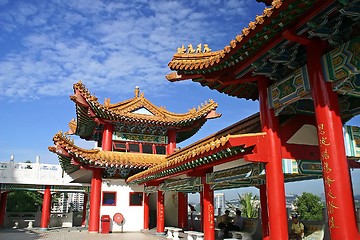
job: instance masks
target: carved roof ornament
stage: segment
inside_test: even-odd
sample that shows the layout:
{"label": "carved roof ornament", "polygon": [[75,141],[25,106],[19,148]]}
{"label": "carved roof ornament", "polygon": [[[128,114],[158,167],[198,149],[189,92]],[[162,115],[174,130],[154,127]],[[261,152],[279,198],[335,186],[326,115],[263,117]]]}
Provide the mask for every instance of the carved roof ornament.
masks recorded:
{"label": "carved roof ornament", "polygon": [[274,8],[279,8],[282,4],[282,0],[273,0],[272,5]]}
{"label": "carved roof ornament", "polygon": [[177,54],[193,54],[210,53],[211,51],[211,50],[208,45],[209,44],[204,44],[202,49],[202,45],[201,43],[197,45],[196,49],[195,50],[192,44],[188,44],[187,49],[185,49],[184,44],[181,47],[177,48]]}
{"label": "carved roof ornament", "polygon": [[107,107],[111,106],[110,105],[110,98],[105,98],[104,102],[104,106]]}
{"label": "carved roof ornament", "polygon": [[135,98],[138,98],[139,97],[140,89],[139,91],[139,86],[136,86],[134,91],[135,95]]}
{"label": "carved roof ornament", "polygon": [[182,47],[177,48],[177,53],[180,54],[186,53],[186,50],[183,43]]}
{"label": "carved roof ornament", "polygon": [[[243,28],[240,34],[236,36],[235,40],[231,40],[229,45],[225,46],[223,50],[212,52],[211,51],[207,44],[204,44],[201,53],[198,49],[201,49],[201,44],[197,45],[197,49],[193,49],[192,43],[188,45],[187,49],[185,49],[183,44],[178,50],[171,61],[168,65],[172,70],[198,70],[208,68],[220,63],[225,57],[228,54],[240,44],[245,40],[243,39],[249,35],[251,31],[255,31],[260,25],[264,24],[265,18],[269,18],[273,14],[274,10],[280,8],[282,5],[282,0],[274,0],[270,7],[265,8],[262,15],[257,15],[254,21],[250,21],[248,26]],[[182,80],[176,75],[171,75],[169,74],[165,77],[170,81],[175,81]],[[266,34],[263,39],[267,39]]]}

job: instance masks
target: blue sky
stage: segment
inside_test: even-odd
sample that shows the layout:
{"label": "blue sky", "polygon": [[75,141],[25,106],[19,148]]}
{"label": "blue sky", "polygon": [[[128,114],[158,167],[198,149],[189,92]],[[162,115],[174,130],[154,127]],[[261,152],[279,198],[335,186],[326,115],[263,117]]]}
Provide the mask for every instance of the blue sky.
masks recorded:
{"label": "blue sky", "polygon": [[[164,78],[170,71],[167,66],[178,46],[191,44],[207,43],[213,51],[222,49],[251,21],[264,10],[264,5],[252,0],[151,1],[141,0],[130,1],[62,0],[0,0],[0,100],[1,104],[0,145],[0,162],[9,161],[11,153],[15,155],[15,161],[22,162],[29,160],[33,162],[38,154],[44,163],[58,163],[57,156],[49,152],[47,147],[53,145],[52,138],[57,131],[68,131],[68,123],[75,115],[75,105],[68,97],[73,94],[72,85],[81,79],[91,93],[95,94],[101,103],[108,97],[113,103],[132,98],[135,86],[139,86],[145,97],[158,106],[165,106],[170,111],[182,113],[212,98],[219,104],[218,112],[223,114],[222,118],[209,121],[196,136],[180,144],[184,146],[215,132],[258,111],[258,102],[238,99],[224,95],[189,81],[170,83]],[[92,148],[92,144],[76,141],[81,147]],[[360,125],[354,119],[352,125]]]}

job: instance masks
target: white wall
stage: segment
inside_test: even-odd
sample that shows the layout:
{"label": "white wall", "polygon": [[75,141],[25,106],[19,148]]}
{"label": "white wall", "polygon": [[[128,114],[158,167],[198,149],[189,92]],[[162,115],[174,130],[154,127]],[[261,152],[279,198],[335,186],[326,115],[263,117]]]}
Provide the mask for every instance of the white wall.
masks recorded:
{"label": "white wall", "polygon": [[165,209],[165,226],[172,226],[176,227],[178,224],[178,193],[176,192],[165,192],[165,197],[164,201]]}
{"label": "white wall", "polygon": [[[100,212],[100,216],[105,215],[109,215],[111,219],[110,226],[110,231],[115,232],[133,232],[139,231],[143,229],[144,219],[144,210],[143,206],[129,206],[129,192],[143,192],[143,186],[131,185],[126,185],[125,180],[117,179],[103,179],[102,184],[102,192],[107,191],[116,192],[116,206],[101,206]],[[119,225],[112,220],[115,213],[121,213],[124,217],[124,223],[121,225]]]}

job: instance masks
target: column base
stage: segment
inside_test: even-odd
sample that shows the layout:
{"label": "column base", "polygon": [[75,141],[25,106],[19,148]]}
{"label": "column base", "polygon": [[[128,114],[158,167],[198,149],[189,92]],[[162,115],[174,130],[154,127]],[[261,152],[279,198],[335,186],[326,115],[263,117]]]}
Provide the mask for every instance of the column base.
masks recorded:
{"label": "column base", "polygon": [[48,228],[39,228],[39,230],[44,231],[48,231]]}
{"label": "column base", "polygon": [[88,231],[88,233],[92,234],[97,233],[99,233],[99,231]]}
{"label": "column base", "polygon": [[156,232],[155,235],[166,235],[166,233],[164,232]]}

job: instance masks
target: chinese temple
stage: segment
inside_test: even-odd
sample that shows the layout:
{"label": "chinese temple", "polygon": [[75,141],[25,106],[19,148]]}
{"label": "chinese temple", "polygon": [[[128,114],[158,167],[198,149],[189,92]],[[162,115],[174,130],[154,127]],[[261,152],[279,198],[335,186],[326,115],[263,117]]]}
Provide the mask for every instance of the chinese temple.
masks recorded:
{"label": "chinese temple", "polygon": [[[190,48],[180,47],[168,65],[173,72],[167,75],[167,79],[173,82],[189,79],[213,90],[235,97],[259,101],[260,111],[261,135],[237,137],[237,146],[252,146],[252,151],[248,148],[238,155],[229,157],[235,160],[243,156],[244,161],[263,166],[265,170],[264,182],[257,183],[260,190],[263,239],[288,239],[287,218],[286,214],[284,184],[287,180],[283,159],[293,159],[296,167],[300,170],[302,166],[300,160],[319,160],[325,190],[328,224],[331,239],[360,239],[356,223],[349,167],[355,161],[348,161],[343,138],[343,125],[351,118],[358,115],[360,110],[360,95],[359,76],[360,66],[359,56],[360,50],[359,35],[360,1],[324,0],[273,0],[257,0],[267,5],[261,15],[254,16],[254,20],[249,22],[229,44],[219,51],[209,52],[207,48],[201,51],[195,52]],[[203,174],[203,199],[212,202],[212,177],[214,173]],[[205,239],[214,239],[213,224],[209,219],[204,220]],[[307,143],[297,132],[312,128],[315,135],[308,134]],[[144,179],[154,176],[150,169],[139,174]],[[213,210],[211,206],[203,210],[209,211],[204,216],[211,215]],[[314,145],[309,140],[311,135],[316,140]],[[198,159],[208,159],[209,155],[203,155]],[[216,156],[216,150],[210,156]],[[165,172],[170,170],[164,166]],[[129,181],[136,178],[135,174]]]}
{"label": "chinese temple", "polygon": [[[360,56],[359,38],[360,1],[332,0],[257,0],[264,3],[264,11],[246,26],[222,50],[211,51],[207,44],[195,50],[190,43],[187,48],[180,46],[168,65],[173,72],[165,76],[171,82],[191,80],[211,89],[233,97],[258,101],[260,112],[181,149],[176,149],[176,144],[195,134],[208,119],[220,116],[215,111],[217,104],[211,101],[184,114],[175,114],[151,104],[136,87],[134,99],[112,104],[108,98],[103,105],[80,82],[74,85],[74,95],[70,98],[75,102],[77,119],[70,122],[70,131],[65,134],[60,132],[54,136],[55,146],[49,149],[59,155],[59,159],[65,171],[75,173],[81,168],[92,172],[91,182],[89,232],[99,232],[100,215],[113,215],[112,231],[134,231],[155,226],[158,233],[164,233],[165,225],[187,228],[187,193],[200,192],[202,229],[205,240],[215,240],[214,205],[214,190],[254,186],[260,190],[262,239],[283,240],[288,239],[288,220],[285,201],[285,182],[322,178],[324,183],[329,234],[331,239],[355,240],[360,238],[356,224],[355,211],[349,168],[358,166],[359,154],[348,151],[344,137],[349,131],[342,126],[349,120],[360,113],[360,88],[359,84]],[[68,134],[75,134],[86,140],[97,141],[97,149],[87,150],[75,146]],[[360,129],[348,129],[356,132]]]}
{"label": "chinese temple", "polygon": [[[114,224],[110,231],[139,231],[144,228],[149,228],[149,216],[151,200],[148,195],[144,195],[144,186],[130,186],[126,184],[125,180],[148,169],[154,169],[158,166],[167,162],[167,156],[175,152],[176,144],[187,139],[196,133],[208,119],[220,117],[220,114],[216,113],[217,104],[212,100],[183,114],[178,114],[168,111],[163,107],[157,107],[147,100],[136,86],[134,93],[134,98],[118,103],[112,103],[106,98],[104,104],[99,103],[94,95],[90,94],[81,81],[74,85],[74,94],[69,98],[75,103],[77,118],[69,123],[70,130],[66,133],[58,132],[53,139],[55,146],[48,149],[57,154],[62,167],[66,172],[75,176],[79,170],[87,170],[92,173],[90,199],[90,211],[88,227],[88,232],[99,232],[100,216],[107,215],[113,217]],[[68,136],[72,134],[78,135],[82,139],[95,141],[98,146],[91,150],[81,148],[75,145],[73,140]],[[43,222],[41,227],[46,228],[48,223]]]}

